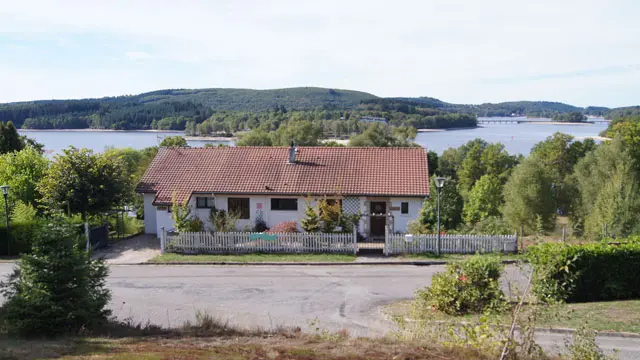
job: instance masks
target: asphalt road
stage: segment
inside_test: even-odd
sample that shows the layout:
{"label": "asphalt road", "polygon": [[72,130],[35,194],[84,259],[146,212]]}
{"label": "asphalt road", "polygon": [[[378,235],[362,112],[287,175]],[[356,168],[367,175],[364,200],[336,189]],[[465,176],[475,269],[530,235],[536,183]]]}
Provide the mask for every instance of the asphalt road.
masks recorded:
{"label": "asphalt road", "polygon": [[[313,328],[309,323],[318,318],[317,326],[331,330],[347,329],[351,335],[366,336],[377,336],[393,329],[394,325],[380,315],[379,306],[412,297],[416,290],[429,284],[432,275],[443,270],[442,266],[188,266],[123,266],[112,266],[108,282],[113,294],[111,307],[118,319],[130,318],[137,322],[148,322],[168,326],[176,326],[195,318],[196,310],[206,311],[222,320],[244,327],[261,327],[267,329],[279,326],[297,326],[310,332]],[[603,349],[619,349],[621,359],[640,359],[640,338],[599,337],[599,343]],[[566,335],[540,333],[537,339],[547,349],[563,346]],[[508,267],[503,286],[508,291],[507,282],[522,285],[527,279],[514,267]],[[0,275],[10,272],[12,264],[0,264]]]}

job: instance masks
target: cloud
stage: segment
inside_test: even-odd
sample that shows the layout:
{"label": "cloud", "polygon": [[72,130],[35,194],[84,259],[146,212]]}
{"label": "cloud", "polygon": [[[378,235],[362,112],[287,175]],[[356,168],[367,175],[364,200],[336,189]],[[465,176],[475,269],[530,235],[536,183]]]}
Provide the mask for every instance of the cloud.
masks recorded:
{"label": "cloud", "polygon": [[[640,59],[640,47],[634,46],[640,36],[640,24],[635,20],[640,4],[629,0],[541,0],[534,2],[506,0],[488,0],[481,2],[466,0],[385,1],[379,0],[326,0],[321,2],[242,0],[181,1],[159,0],[66,1],[24,0],[5,4],[0,9],[0,36],[42,38],[56,37],[66,39],[74,45],[61,63],[72,63],[75,71],[69,72],[64,86],[54,86],[58,65],[41,66],[42,76],[34,82],[33,99],[39,87],[52,88],[53,96],[64,97],[84,91],[88,94],[118,92],[129,93],[150,84],[169,87],[235,87],[270,88],[313,85],[356,89],[384,96],[433,96],[456,102],[495,102],[513,98],[554,100],[586,105],[595,99],[612,97],[604,91],[614,90],[614,82],[631,93],[619,94],[609,105],[638,103],[633,94],[640,90],[638,71],[624,69],[625,59]],[[100,83],[86,84],[80,79],[93,71],[108,71],[119,85],[115,86]],[[17,100],[14,91],[0,89],[0,100]],[[0,66],[16,67],[0,58]],[[47,56],[58,57],[60,53],[52,50]],[[155,80],[140,84],[141,78]],[[132,71],[140,75],[132,78]]]}
{"label": "cloud", "polygon": [[125,57],[129,59],[134,61],[147,60],[154,59],[154,56],[146,52],[140,51],[129,51],[125,53]]}

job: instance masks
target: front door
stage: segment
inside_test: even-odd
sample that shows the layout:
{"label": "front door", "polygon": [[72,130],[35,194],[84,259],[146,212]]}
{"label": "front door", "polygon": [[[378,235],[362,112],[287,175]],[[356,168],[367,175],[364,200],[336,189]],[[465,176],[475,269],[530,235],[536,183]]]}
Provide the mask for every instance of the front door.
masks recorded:
{"label": "front door", "polygon": [[386,216],[386,202],[370,202],[370,232],[371,238],[384,238],[385,234]]}

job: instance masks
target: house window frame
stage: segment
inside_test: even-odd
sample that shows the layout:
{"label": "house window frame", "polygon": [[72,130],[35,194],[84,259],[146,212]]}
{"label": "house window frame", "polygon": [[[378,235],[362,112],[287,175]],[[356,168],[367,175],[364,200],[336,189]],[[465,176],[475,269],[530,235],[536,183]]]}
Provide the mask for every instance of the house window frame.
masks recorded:
{"label": "house window frame", "polygon": [[[249,220],[250,218],[251,213],[250,208],[250,198],[246,197],[230,197],[228,198],[227,199],[227,211],[230,212],[232,211],[231,207],[231,202],[234,201],[241,201],[240,206],[240,211],[236,212],[239,214],[239,219],[244,220]],[[243,204],[246,200],[246,208],[243,208]]]}
{"label": "house window frame", "polygon": [[[298,200],[297,198],[271,198],[270,201],[270,210],[273,211],[298,211],[299,207]],[[283,200],[286,201],[291,201],[295,202],[295,208],[285,208],[277,207],[279,208],[274,208],[274,201],[278,201],[279,202]]]}
{"label": "house window frame", "polygon": [[[215,207],[215,198],[210,196],[196,196],[196,208],[199,209],[211,209]],[[201,206],[200,201],[200,199],[205,199],[205,203],[204,206]]]}
{"label": "house window frame", "polygon": [[401,202],[400,205],[400,214],[403,215],[409,215],[409,202]]}

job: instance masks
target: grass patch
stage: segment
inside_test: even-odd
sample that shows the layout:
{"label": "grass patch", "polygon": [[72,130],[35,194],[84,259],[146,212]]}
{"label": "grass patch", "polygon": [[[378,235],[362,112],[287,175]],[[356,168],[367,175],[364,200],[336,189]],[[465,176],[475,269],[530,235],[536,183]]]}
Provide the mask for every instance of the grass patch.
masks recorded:
{"label": "grass patch", "polygon": [[[546,316],[541,317],[536,326],[546,328],[569,328],[576,329],[585,324],[590,328],[598,331],[621,332],[640,333],[640,300],[629,300],[625,301],[599,302],[555,305],[548,307]],[[392,317],[410,318],[412,314],[412,301],[403,301],[388,305],[383,308],[384,313]],[[478,321],[481,315],[450,316],[440,312],[433,312],[429,317],[435,321],[443,321],[457,320],[461,322],[468,321]],[[509,315],[504,315],[504,323],[509,324],[510,320]]]}
{"label": "grass patch", "polygon": [[[416,260],[430,260],[453,261],[459,261],[466,260],[475,255],[471,254],[445,254],[437,255],[434,253],[423,253],[421,254],[411,254],[401,255],[400,257],[405,259]],[[491,254],[487,254],[485,255],[498,256],[502,260],[525,260],[525,254],[507,254],[493,253]]]}
{"label": "grass patch", "polygon": [[186,262],[200,263],[201,262],[238,262],[242,263],[255,262],[351,262],[355,261],[356,257],[352,255],[338,254],[253,254],[231,255],[189,255],[170,253],[165,253],[154,258],[149,261],[151,263],[163,263]]}

